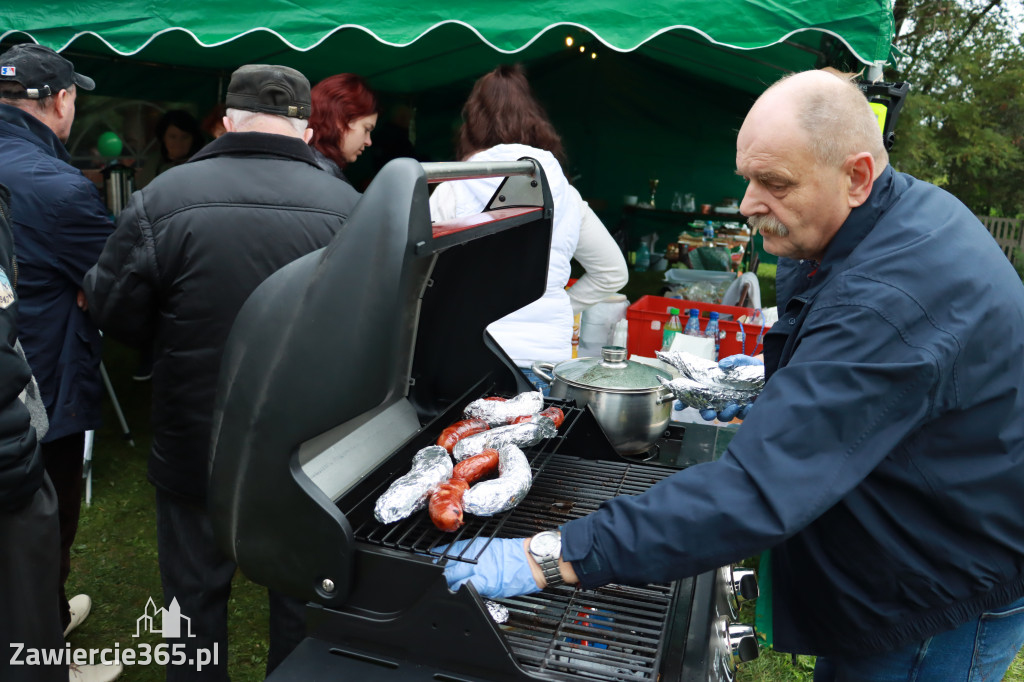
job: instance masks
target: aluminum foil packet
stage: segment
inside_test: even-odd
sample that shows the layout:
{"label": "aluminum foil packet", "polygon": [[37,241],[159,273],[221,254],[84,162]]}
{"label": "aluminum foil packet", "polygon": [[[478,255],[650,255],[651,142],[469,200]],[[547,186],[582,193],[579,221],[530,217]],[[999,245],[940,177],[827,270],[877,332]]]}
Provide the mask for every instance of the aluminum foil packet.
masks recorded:
{"label": "aluminum foil packet", "polygon": [[743,365],[724,370],[716,363],[684,351],[659,352],[655,356],[676,368],[682,376],[670,381],[659,377],[659,381],[671,391],[678,400],[691,407],[701,410],[710,409],[721,410],[731,403],[746,405],[755,399],[764,386],[764,365]]}
{"label": "aluminum foil packet", "polygon": [[509,618],[509,612],[508,608],[501,604],[490,600],[485,600],[485,605],[492,619],[498,624],[503,624],[507,622]]}
{"label": "aluminum foil packet", "polygon": [[507,424],[516,417],[532,415],[544,408],[543,395],[540,391],[523,392],[508,400],[495,400],[479,399],[469,403],[464,410],[465,417],[483,419],[492,427]]}
{"label": "aluminum foil packet", "polygon": [[434,445],[423,448],[413,456],[411,471],[395,480],[376,502],[374,512],[375,517],[379,522],[387,524],[401,520],[426,507],[431,491],[438,485],[450,479],[453,471],[453,464],[446,450],[442,447]]}
{"label": "aluminum foil packet", "polygon": [[541,417],[535,421],[499,427],[463,438],[457,442],[453,449],[454,461],[459,462],[471,456],[481,453],[484,449],[493,448],[500,450],[504,445],[515,445],[519,447],[529,447],[535,445],[544,439],[557,435],[557,429],[551,419],[547,417]]}
{"label": "aluminum foil packet", "polygon": [[499,448],[499,478],[476,483],[463,496],[463,508],[465,512],[480,516],[491,516],[511,509],[524,499],[530,489],[532,482],[532,473],[530,465],[523,451],[517,446],[509,444]]}

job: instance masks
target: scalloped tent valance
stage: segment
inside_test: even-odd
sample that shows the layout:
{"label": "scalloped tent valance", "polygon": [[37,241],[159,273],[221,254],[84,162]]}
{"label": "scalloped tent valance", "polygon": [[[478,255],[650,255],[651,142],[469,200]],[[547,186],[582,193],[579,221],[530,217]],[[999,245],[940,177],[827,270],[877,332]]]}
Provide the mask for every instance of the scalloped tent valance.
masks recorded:
{"label": "scalloped tent valance", "polygon": [[889,57],[893,29],[891,0],[846,0],[841,3],[815,0],[651,0],[641,3],[625,0],[540,0],[530,3],[497,3],[492,0],[452,0],[442,3],[377,0],[371,3],[351,0],[209,0],[192,4],[171,0],[125,0],[116,3],[73,0],[8,0],[0,16],[0,40],[7,42],[28,38],[81,58],[118,58],[119,63],[176,67],[186,73],[228,73],[242,63],[271,62],[293,65],[314,80],[343,70],[365,74],[379,89],[397,92],[420,91],[474,76],[505,60],[531,61],[564,50],[567,35],[589,51],[638,52],[700,78],[717,80],[747,92],[757,92],[784,72],[819,66],[823,50],[842,49],[864,64],[883,64]]}

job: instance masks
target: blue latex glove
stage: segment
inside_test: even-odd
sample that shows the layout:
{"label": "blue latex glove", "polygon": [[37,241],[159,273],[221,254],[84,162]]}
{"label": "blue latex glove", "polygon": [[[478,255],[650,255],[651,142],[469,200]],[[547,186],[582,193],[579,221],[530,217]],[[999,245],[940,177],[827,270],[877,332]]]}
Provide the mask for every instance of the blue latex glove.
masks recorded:
{"label": "blue latex glove", "polygon": [[[469,580],[476,589],[482,596],[490,598],[511,597],[541,591],[533,576],[528,558],[524,549],[524,537],[514,539],[493,539],[477,560],[476,564],[450,559],[445,569],[445,576],[451,590],[456,590]],[[452,544],[448,551],[448,555],[459,556],[471,540],[462,540]],[[475,555],[476,549],[471,549],[467,557]],[[475,543],[484,543],[485,539],[476,539]],[[442,547],[437,551],[445,551]]]}
{"label": "blue latex glove", "polygon": [[[722,410],[717,412],[712,409],[701,410],[700,414],[703,419],[710,421],[717,419],[722,422],[729,422],[736,418],[745,419],[753,405],[753,402],[741,406],[735,403],[727,404]],[[727,370],[742,366],[757,365],[764,365],[762,360],[746,355],[738,354],[723,358],[718,364],[720,369]]]}

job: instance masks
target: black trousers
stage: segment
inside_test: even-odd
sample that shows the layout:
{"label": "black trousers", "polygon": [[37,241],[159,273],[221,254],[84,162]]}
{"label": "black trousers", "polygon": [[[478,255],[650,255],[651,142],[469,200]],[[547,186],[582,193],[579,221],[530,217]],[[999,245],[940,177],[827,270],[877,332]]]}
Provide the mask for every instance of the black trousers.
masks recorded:
{"label": "black trousers", "polygon": [[[26,506],[13,512],[0,511],[0,643],[6,648],[0,654],[0,680],[7,682],[66,682],[69,678],[67,664],[50,666],[11,665],[10,660],[16,652],[10,644],[21,644],[27,649],[50,649],[59,650],[64,648],[63,630],[58,617],[57,593],[54,589],[58,574],[59,533],[56,496],[51,482],[44,476],[43,484]],[[25,660],[26,652],[22,651],[19,660]]]}
{"label": "black trousers", "polygon": [[[210,518],[205,509],[157,488],[156,502],[159,561],[165,609],[170,607],[175,599],[184,618],[180,638],[164,638],[168,644],[184,644],[187,659],[199,660],[199,648],[211,652],[216,645],[218,652],[218,664],[205,667],[199,672],[186,665],[167,665],[167,682],[199,680],[225,681],[229,679],[227,669],[227,612],[232,580],[237,565],[221,551],[214,540]],[[305,636],[305,603],[268,589],[270,611],[267,674],[280,664]]]}
{"label": "black trousers", "polygon": [[70,614],[65,586],[70,570],[70,550],[74,542],[78,527],[82,498],[82,484],[84,445],[84,432],[63,437],[40,445],[46,469],[56,493],[60,533],[59,574],[58,583],[59,609],[63,632],[70,622]]}

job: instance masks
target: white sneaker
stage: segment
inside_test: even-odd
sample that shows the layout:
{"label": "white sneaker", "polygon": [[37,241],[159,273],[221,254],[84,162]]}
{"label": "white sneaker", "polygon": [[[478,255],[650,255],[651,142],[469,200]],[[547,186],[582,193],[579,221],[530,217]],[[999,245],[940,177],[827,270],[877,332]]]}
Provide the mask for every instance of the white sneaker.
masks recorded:
{"label": "white sneaker", "polygon": [[91,599],[88,595],[80,594],[73,597],[69,600],[69,604],[71,620],[64,633],[65,638],[86,619],[91,610]]}
{"label": "white sneaker", "polygon": [[123,670],[123,665],[119,663],[112,665],[108,665],[98,664],[77,666],[73,664],[69,667],[69,682],[111,682],[117,678]]}

